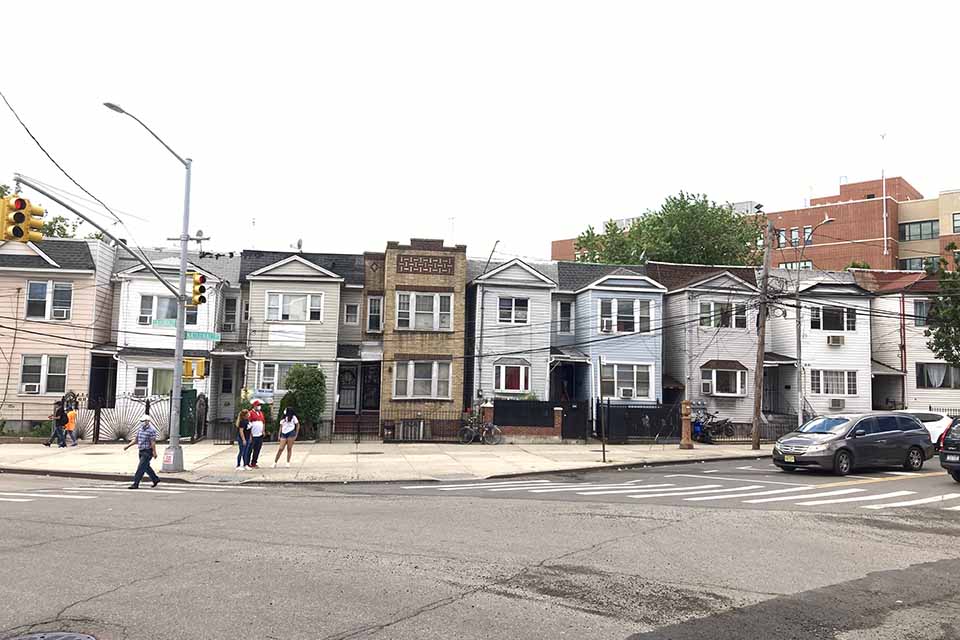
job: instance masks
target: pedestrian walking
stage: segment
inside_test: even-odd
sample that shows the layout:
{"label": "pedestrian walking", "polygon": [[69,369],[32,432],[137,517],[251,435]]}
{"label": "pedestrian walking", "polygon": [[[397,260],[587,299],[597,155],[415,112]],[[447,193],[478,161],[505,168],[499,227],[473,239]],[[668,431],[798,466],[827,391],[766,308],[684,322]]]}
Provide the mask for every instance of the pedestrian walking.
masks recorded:
{"label": "pedestrian walking", "polygon": [[291,407],[287,407],[280,421],[279,438],[279,447],[274,462],[272,466],[275,468],[285,448],[287,453],[286,462],[286,466],[289,467],[291,461],[293,446],[299,431],[299,422]]}
{"label": "pedestrian walking", "polygon": [[77,446],[78,442],[76,432],[76,426],[77,412],[75,407],[71,407],[66,413],[67,421],[65,428],[66,433],[70,438],[72,442],[72,446]]}
{"label": "pedestrian walking", "polygon": [[240,411],[236,425],[237,431],[237,440],[239,448],[237,459],[237,470],[247,470],[250,459],[250,448],[251,444],[249,424],[249,411],[244,409]]}
{"label": "pedestrian walking", "polygon": [[54,414],[48,417],[53,421],[53,429],[50,438],[43,445],[49,447],[55,439],[58,443],[58,447],[62,448],[66,447],[65,438],[65,427],[68,421],[67,413],[63,410],[63,404],[60,400],[54,403]]}
{"label": "pedestrian walking", "polygon": [[250,429],[250,433],[252,441],[249,466],[251,468],[258,468],[258,460],[263,441],[265,429],[265,420],[264,415],[261,410],[261,402],[258,400],[254,400],[248,417]]}
{"label": "pedestrian walking", "polygon": [[125,451],[136,443],[139,451],[139,463],[131,485],[128,489],[138,489],[141,480],[145,472],[151,478],[153,488],[159,483],[159,478],[150,466],[151,460],[157,457],[156,448],[157,431],[152,424],[150,415],[143,415],[139,421],[139,428],[135,439],[124,448]]}

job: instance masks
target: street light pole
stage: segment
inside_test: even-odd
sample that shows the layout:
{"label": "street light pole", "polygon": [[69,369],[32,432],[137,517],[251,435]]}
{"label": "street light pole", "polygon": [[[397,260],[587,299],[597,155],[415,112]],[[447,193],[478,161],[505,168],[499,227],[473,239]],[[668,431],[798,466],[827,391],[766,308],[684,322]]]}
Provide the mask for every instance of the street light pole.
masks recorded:
{"label": "street light pole", "polygon": [[185,319],[187,255],[189,236],[189,219],[192,159],[180,156],[144,123],[135,116],[112,103],[103,103],[107,108],[130,117],[143,127],[175,157],[185,167],[185,180],[184,203],[180,241],[180,257],[175,344],[173,386],[171,397],[169,439],[169,444],[163,453],[162,472],[182,472],[184,468],[182,450],[180,444],[180,407],[181,409]]}

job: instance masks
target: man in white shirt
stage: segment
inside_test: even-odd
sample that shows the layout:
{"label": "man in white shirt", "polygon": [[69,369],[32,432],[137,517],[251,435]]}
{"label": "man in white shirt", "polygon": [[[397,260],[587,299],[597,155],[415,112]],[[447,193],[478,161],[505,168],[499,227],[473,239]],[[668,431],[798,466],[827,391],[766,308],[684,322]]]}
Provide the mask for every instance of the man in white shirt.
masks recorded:
{"label": "man in white shirt", "polygon": [[252,448],[251,459],[249,467],[254,468],[258,468],[258,459],[262,446],[265,429],[265,420],[264,415],[261,410],[261,404],[260,400],[254,400],[249,415],[249,421],[250,433],[252,440]]}

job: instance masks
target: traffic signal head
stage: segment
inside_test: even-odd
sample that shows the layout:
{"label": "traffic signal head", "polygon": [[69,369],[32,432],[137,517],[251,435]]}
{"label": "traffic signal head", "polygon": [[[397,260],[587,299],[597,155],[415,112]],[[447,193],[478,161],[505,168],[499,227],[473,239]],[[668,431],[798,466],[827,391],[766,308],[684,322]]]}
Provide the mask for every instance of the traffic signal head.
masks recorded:
{"label": "traffic signal head", "polygon": [[207,280],[206,276],[196,272],[192,272],[192,302],[191,304],[195,306],[201,304],[206,303],[207,300],[205,295],[206,291],[206,287],[205,284]]}
{"label": "traffic signal head", "polygon": [[7,199],[3,211],[3,240],[16,240],[22,242],[36,242],[41,241],[43,237],[40,231],[43,225],[42,219],[45,213],[42,208],[34,205],[24,198],[17,196]]}

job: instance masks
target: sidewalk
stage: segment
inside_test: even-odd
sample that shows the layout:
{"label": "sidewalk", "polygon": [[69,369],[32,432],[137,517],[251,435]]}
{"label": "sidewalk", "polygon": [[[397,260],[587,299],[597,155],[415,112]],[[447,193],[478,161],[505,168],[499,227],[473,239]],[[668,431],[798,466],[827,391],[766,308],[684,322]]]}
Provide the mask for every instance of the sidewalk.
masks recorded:
{"label": "sidewalk", "polygon": [[[204,443],[183,445],[185,472],[168,475],[189,482],[324,482],[328,483],[480,479],[503,476],[571,470],[664,464],[735,458],[751,459],[770,455],[771,444],[753,452],[748,445],[699,445],[693,450],[681,450],[675,445],[607,445],[607,464],[602,462],[600,444],[499,445],[495,446],[428,443],[392,444],[371,443],[296,444],[291,467],[270,468],[277,450],[276,443],[265,443],[261,457],[261,468],[244,472],[235,470],[237,447]],[[65,449],[47,448],[37,444],[1,444],[0,449],[0,471],[30,471],[38,474],[131,476],[137,464],[136,449],[123,452],[121,444],[83,444]],[[159,470],[163,446],[158,444],[158,457],[153,466]]]}

